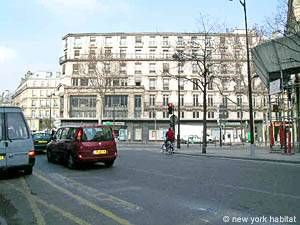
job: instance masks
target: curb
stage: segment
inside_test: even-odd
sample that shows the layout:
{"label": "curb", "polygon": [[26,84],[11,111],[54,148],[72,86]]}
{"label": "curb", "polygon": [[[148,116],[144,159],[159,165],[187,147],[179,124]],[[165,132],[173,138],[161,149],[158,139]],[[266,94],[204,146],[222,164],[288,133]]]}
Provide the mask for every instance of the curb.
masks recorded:
{"label": "curb", "polygon": [[216,155],[198,154],[188,153],[176,152],[175,150],[174,154],[190,156],[206,157],[211,158],[215,158],[232,159],[246,160],[253,161],[257,161],[274,162],[285,163],[296,164],[300,164],[300,161],[296,160],[285,160],[275,159],[257,158],[242,157],[236,156],[228,156]]}

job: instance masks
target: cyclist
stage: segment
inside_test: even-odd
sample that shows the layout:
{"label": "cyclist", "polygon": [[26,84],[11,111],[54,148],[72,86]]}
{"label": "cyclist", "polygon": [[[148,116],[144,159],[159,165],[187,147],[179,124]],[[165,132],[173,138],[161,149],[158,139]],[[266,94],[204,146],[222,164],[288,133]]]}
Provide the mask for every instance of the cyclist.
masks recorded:
{"label": "cyclist", "polygon": [[174,144],[175,138],[175,134],[173,129],[172,128],[171,126],[166,133],[166,137],[165,146],[167,146],[167,142],[170,141],[172,145],[173,142]]}

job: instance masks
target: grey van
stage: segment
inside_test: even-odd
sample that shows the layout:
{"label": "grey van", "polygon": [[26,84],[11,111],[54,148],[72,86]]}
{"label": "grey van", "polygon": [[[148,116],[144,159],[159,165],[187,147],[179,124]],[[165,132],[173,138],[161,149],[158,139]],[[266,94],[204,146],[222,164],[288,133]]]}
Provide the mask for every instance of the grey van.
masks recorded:
{"label": "grey van", "polygon": [[32,174],[32,169],[34,165],[35,161],[35,155],[33,143],[29,128],[27,124],[23,114],[21,108],[17,107],[0,107],[0,171],[5,170],[12,169],[23,170],[26,175]]}

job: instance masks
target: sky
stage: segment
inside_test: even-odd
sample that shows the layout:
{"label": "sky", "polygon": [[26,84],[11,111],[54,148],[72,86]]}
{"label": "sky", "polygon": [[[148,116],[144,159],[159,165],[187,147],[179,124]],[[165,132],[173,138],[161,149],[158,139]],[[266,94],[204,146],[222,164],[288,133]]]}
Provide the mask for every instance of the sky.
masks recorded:
{"label": "sky", "polygon": [[[50,71],[55,72],[60,70],[58,61],[63,52],[62,37],[68,33],[95,32],[103,33],[109,32],[199,32],[199,19],[203,15],[229,28],[244,28],[244,18],[243,9],[238,0],[167,0],[0,0],[0,94],[6,90],[15,91],[25,73],[29,70],[33,72],[42,71]],[[256,24],[261,26],[266,24],[266,19],[276,13],[278,0],[247,0],[247,11],[249,28]]]}

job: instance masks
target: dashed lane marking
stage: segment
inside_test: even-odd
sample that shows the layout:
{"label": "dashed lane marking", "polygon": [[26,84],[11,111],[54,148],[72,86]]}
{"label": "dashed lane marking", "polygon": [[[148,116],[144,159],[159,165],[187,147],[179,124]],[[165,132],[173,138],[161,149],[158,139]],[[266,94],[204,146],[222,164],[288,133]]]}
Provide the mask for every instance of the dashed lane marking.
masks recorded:
{"label": "dashed lane marking", "polygon": [[53,187],[57,189],[61,192],[75,199],[82,204],[85,205],[90,208],[93,209],[103,215],[122,225],[131,225],[131,223],[125,219],[122,218],[113,213],[113,212],[103,208],[85,199],[80,196],[74,194],[70,191],[57,185],[42,175],[36,172],[35,171],[35,176],[41,180],[47,183]]}
{"label": "dashed lane marking", "polygon": [[134,204],[118,198],[109,194],[104,193],[96,189],[82,184],[74,180],[57,173],[55,173],[51,175],[51,179],[64,184],[64,185],[68,187],[73,188],[85,194],[94,198],[96,197],[97,200],[102,201],[108,202],[117,206],[125,209],[131,211],[139,211],[142,209],[139,206]]}
{"label": "dashed lane marking", "polygon": [[44,217],[43,217],[41,212],[36,203],[36,202],[31,194],[31,192],[24,178],[22,178],[21,181],[22,185],[24,189],[23,195],[24,194],[29,203],[33,213],[36,220],[37,224],[42,225],[46,225],[46,223]]}
{"label": "dashed lane marking", "polygon": [[[68,212],[64,209],[58,207],[52,204],[50,204],[43,200],[35,196],[31,196],[31,199],[36,202],[42,205],[47,208],[49,208],[65,217],[66,218],[76,223],[76,224],[83,225],[93,225],[89,223],[74,215]],[[28,191],[21,190],[23,189],[18,188],[11,184],[8,184],[10,187],[25,195],[29,194],[26,192]],[[37,224],[40,225],[40,224],[37,220]],[[2,225],[1,222],[0,225]]]}

